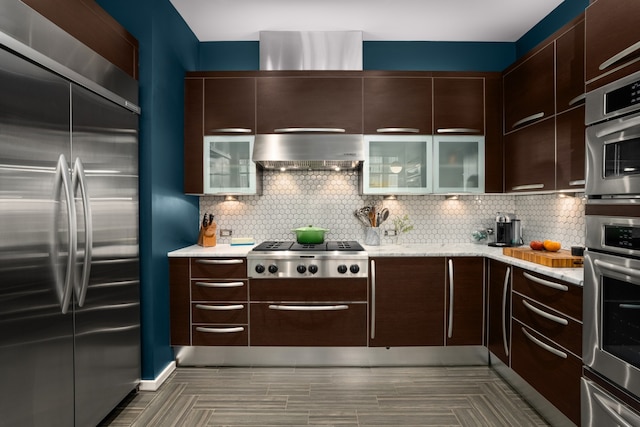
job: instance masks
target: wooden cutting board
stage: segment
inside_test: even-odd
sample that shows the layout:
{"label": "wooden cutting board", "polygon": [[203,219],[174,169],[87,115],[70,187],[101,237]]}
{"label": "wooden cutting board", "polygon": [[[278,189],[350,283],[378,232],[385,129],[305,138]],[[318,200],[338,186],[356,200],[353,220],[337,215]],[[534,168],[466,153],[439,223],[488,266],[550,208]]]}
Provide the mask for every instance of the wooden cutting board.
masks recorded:
{"label": "wooden cutting board", "polygon": [[503,248],[503,254],[512,257],[523,260],[550,267],[559,268],[583,268],[583,257],[579,256],[572,256],[569,250],[560,250],[557,252],[541,251],[533,250],[529,248],[521,247],[515,247],[511,248]]}

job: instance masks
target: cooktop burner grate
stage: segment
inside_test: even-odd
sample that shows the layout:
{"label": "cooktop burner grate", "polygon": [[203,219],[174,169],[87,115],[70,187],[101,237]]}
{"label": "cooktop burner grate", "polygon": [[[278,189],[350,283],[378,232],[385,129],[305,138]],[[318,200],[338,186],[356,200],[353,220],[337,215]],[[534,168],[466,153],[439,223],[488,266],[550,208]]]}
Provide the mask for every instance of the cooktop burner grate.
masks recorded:
{"label": "cooktop burner grate", "polygon": [[253,252],[267,251],[265,252],[286,251],[338,251],[350,252],[357,251],[364,251],[364,248],[356,241],[330,241],[319,244],[305,244],[289,241],[265,241],[254,248]]}

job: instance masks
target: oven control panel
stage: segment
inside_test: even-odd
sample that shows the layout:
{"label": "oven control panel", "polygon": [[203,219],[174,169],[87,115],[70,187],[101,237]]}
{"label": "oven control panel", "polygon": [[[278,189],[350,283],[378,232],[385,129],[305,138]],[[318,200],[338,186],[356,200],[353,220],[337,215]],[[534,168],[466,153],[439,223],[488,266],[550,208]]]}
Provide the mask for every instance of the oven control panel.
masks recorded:
{"label": "oven control panel", "polygon": [[640,249],[640,227],[627,225],[604,225],[604,245],[608,247],[623,248],[623,249],[638,250]]}
{"label": "oven control panel", "polygon": [[298,256],[300,257],[282,258],[275,257],[251,258],[248,259],[248,278],[255,278],[364,278],[368,277],[368,259],[343,257],[345,258],[329,259],[320,257],[306,256]]}

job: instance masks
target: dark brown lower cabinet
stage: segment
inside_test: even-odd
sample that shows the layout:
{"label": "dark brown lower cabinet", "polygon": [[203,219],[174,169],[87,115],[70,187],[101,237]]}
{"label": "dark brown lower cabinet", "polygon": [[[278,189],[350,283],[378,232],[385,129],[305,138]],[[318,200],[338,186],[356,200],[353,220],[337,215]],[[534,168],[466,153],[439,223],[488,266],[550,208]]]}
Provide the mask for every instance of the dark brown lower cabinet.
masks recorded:
{"label": "dark brown lower cabinet", "polygon": [[507,365],[509,364],[510,331],[511,325],[511,274],[512,268],[510,265],[490,259],[488,262],[488,289],[487,344],[490,351]]}
{"label": "dark brown lower cabinet", "polygon": [[251,346],[366,346],[367,323],[366,302],[354,303],[251,303],[250,313],[251,319]]}
{"label": "dark brown lower cabinet", "polygon": [[452,257],[447,259],[447,271],[446,282],[447,286],[446,309],[446,346],[463,345],[483,345],[484,339],[484,257]]}
{"label": "dark brown lower cabinet", "polygon": [[582,360],[564,349],[552,341],[516,320],[513,321],[511,366],[513,370],[577,425],[580,425],[580,380],[582,373]]}
{"label": "dark brown lower cabinet", "polygon": [[370,330],[369,345],[373,347],[414,346],[444,346],[444,297],[445,257],[377,257],[370,260]]}
{"label": "dark brown lower cabinet", "polygon": [[255,346],[367,346],[367,279],[309,279],[255,279],[250,282],[250,345]]}

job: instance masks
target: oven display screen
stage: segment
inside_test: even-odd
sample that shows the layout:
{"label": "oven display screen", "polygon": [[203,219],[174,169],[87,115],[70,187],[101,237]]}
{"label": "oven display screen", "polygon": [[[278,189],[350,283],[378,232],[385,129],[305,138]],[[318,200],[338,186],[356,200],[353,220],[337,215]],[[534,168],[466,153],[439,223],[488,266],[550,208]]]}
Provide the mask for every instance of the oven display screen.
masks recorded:
{"label": "oven display screen", "polygon": [[605,246],[636,250],[640,249],[640,227],[609,225],[604,225],[604,242]]}
{"label": "oven display screen", "polygon": [[614,111],[621,110],[634,105],[640,104],[640,81],[634,82],[618,89],[612,91],[605,94],[605,115]]}

